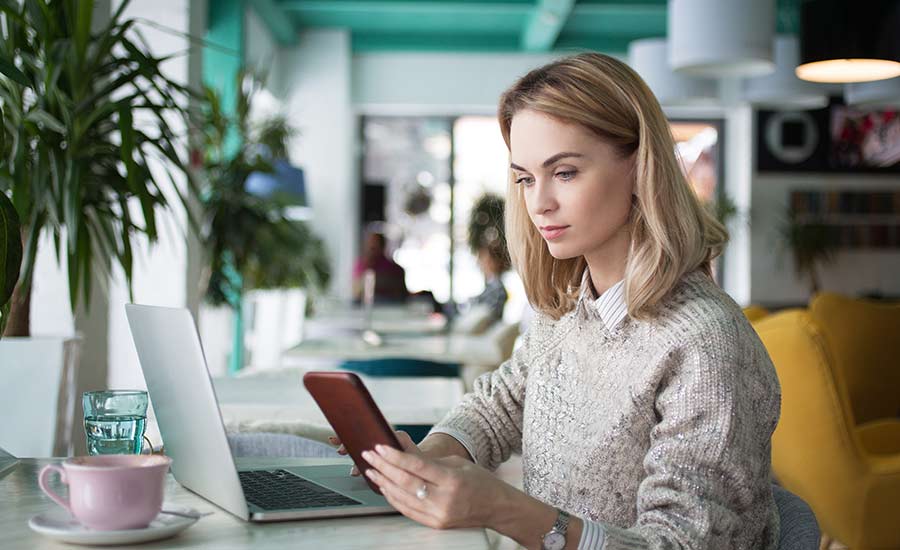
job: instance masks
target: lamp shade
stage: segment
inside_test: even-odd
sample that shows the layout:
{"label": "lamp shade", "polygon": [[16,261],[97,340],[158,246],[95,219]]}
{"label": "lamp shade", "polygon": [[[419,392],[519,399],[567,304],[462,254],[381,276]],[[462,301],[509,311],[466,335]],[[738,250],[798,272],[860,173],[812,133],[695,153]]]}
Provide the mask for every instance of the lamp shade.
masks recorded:
{"label": "lamp shade", "polygon": [[673,71],[668,64],[669,48],[667,41],[661,38],[649,38],[630,42],[628,53],[628,63],[646,82],[662,105],[668,106],[679,105],[705,105],[715,103],[718,98],[716,81],[691,77]]}
{"label": "lamp shade", "polygon": [[717,77],[746,77],[767,74],[774,70],[772,43],[775,32],[775,0],[668,0],[668,34],[670,50],[669,62],[674,70],[694,76]]}
{"label": "lamp shade", "polygon": [[756,105],[770,108],[811,109],[823,108],[828,105],[828,94],[823,85],[811,83],[797,78],[795,69],[799,61],[799,41],[795,35],[778,35],[775,39],[774,45],[775,73],[745,80],[743,92],[744,99]]}
{"label": "lamp shade", "polygon": [[844,83],[874,81],[900,76],[900,3],[895,0],[868,0],[860,2],[851,2],[844,0],[813,0],[801,4],[801,63],[795,71],[800,79],[816,82]]}
{"label": "lamp shade", "polygon": [[307,206],[304,173],[302,169],[292,166],[287,160],[279,159],[272,162],[273,172],[252,172],[247,178],[244,185],[247,192],[258,196],[270,198],[277,198],[292,206]]}
{"label": "lamp shade", "polygon": [[851,83],[845,85],[844,99],[846,104],[853,106],[883,106],[900,107],[900,77],[890,79],[860,83]]}

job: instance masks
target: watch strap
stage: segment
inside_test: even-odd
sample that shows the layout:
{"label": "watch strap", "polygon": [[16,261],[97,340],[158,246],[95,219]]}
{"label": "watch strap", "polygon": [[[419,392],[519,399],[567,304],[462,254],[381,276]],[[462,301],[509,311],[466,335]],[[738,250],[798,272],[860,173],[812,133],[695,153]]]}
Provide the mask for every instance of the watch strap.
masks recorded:
{"label": "watch strap", "polygon": [[554,525],[552,530],[560,533],[565,535],[567,531],[570,518],[570,514],[561,509],[557,509],[558,513],[557,519]]}

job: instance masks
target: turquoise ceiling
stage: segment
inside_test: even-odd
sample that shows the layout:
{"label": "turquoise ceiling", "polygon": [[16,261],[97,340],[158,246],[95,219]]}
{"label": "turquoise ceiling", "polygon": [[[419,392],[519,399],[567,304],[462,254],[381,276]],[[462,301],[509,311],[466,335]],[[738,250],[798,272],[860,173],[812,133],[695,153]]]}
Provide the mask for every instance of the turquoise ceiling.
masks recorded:
{"label": "turquoise ceiling", "polygon": [[[614,53],[626,51],[628,43],[638,38],[666,36],[666,0],[332,0],[248,0],[261,15],[281,42],[291,43],[295,34],[309,28],[335,27],[351,29],[354,52],[397,51],[473,51],[496,52],[534,51],[560,51],[583,48]],[[801,0],[778,0],[777,28],[781,32],[793,32],[797,26],[797,6]]]}

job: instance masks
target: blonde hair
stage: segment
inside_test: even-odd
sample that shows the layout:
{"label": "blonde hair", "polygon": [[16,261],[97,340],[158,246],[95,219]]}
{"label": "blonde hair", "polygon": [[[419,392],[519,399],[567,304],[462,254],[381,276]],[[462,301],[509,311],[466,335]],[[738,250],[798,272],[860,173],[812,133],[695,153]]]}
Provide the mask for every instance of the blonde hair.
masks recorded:
{"label": "blonde hair", "polygon": [[[727,231],[701,203],[686,179],[675,153],[675,145],[667,119],[650,89],[629,66],[611,57],[595,53],[584,53],[559,60],[529,72],[502,94],[498,109],[498,117],[503,138],[510,149],[510,123],[517,112],[528,109],[587,128],[613,147],[624,157],[635,154],[635,195],[629,220],[631,242],[626,263],[624,287],[628,314],[635,318],[650,318],[654,306],[670,292],[686,273],[701,269],[711,276],[710,261],[720,253],[727,240]],[[551,256],[543,239],[528,216],[521,187],[515,184],[510,172],[506,205],[506,232],[512,261],[523,281],[526,292],[533,307],[557,319],[574,307],[586,262],[583,257],[559,260]]]}

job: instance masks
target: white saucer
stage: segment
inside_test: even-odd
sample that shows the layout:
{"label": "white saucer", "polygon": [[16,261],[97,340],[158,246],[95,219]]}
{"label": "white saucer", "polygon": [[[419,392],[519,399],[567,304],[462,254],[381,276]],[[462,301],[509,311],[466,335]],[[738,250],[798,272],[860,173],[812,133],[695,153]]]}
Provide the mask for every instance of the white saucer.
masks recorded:
{"label": "white saucer", "polygon": [[[60,509],[36,515],[29,520],[29,527],[34,531],[55,540],[72,544],[91,545],[110,545],[142,543],[171,537],[195,523],[198,518],[190,518],[160,513],[146,528],[138,529],[107,531],[99,531],[86,528],[65,511]],[[195,509],[166,503],[163,509],[192,514],[199,514]]]}

